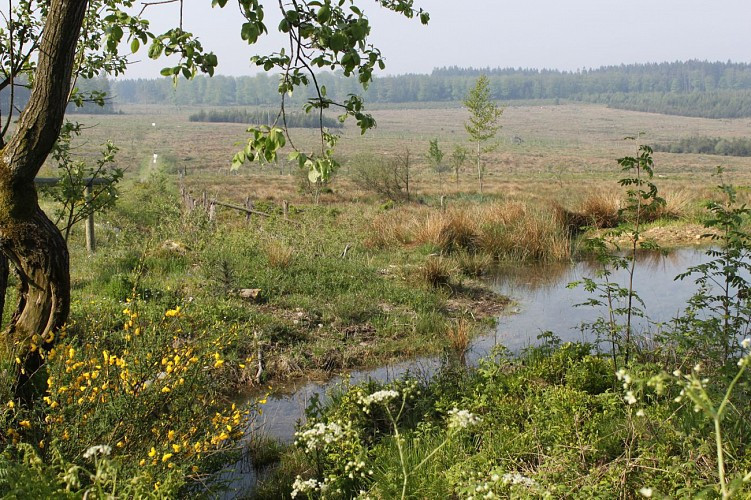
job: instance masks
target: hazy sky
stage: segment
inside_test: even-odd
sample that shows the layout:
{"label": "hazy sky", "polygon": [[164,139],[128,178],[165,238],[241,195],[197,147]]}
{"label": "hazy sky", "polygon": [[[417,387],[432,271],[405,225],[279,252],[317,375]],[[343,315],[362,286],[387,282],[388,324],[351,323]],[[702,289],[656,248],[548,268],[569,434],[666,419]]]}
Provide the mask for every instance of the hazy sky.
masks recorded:
{"label": "hazy sky", "polygon": [[[624,63],[673,61],[690,59],[751,62],[751,0],[415,0],[416,4],[431,12],[431,23],[424,27],[416,20],[408,20],[378,7],[374,0],[358,0],[373,23],[372,41],[383,51],[387,65],[386,74],[429,73],[434,67],[447,66],[551,68],[569,70]],[[240,18],[231,0],[224,10],[210,8],[210,0],[185,0],[184,28],[200,35],[204,46],[216,52],[220,59],[219,74],[232,75],[254,74],[256,70],[249,65],[249,58],[256,53],[278,50],[285,39],[273,34],[279,20],[275,1],[266,1],[268,37],[250,48],[239,39]],[[154,31],[176,21],[177,15],[174,6],[154,6],[148,11]],[[163,61],[144,61],[132,66],[127,73],[127,77],[157,77],[159,69],[167,64]]]}

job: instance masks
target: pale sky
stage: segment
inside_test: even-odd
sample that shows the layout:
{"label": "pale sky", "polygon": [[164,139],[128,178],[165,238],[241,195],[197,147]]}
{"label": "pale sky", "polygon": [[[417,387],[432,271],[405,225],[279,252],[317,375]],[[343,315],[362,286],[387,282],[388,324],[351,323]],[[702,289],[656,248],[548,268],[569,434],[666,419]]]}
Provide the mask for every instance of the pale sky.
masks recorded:
{"label": "pale sky", "polygon": [[[374,0],[358,0],[373,24],[371,41],[385,54],[387,69],[382,74],[429,73],[435,66],[544,68],[570,70],[628,63],[658,62],[693,59],[717,61],[751,62],[751,0],[415,0],[415,4],[431,13],[431,23],[424,27],[415,19],[409,21],[379,7]],[[269,35],[255,46],[248,46],[239,38],[240,16],[230,0],[226,9],[211,9],[209,0],[185,0],[184,28],[199,35],[204,45],[219,55],[218,74],[239,76],[258,72],[248,62],[255,53],[277,51],[286,40],[274,32],[278,23],[277,2],[265,0]],[[148,11],[155,31],[177,21],[177,10],[173,5],[150,7]],[[159,78],[158,70],[168,64],[164,60],[135,63],[126,74],[128,78]]]}

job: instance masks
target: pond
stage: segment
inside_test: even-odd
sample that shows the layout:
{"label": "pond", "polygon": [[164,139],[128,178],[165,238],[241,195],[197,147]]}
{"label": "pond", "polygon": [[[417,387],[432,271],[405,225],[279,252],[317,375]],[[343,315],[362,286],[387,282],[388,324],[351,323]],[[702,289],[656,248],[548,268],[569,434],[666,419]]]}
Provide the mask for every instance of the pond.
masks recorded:
{"label": "pond", "polygon": [[[495,291],[511,298],[514,302],[507,313],[498,318],[496,326],[489,333],[474,338],[467,353],[467,363],[473,364],[490,353],[496,345],[501,344],[516,353],[538,342],[537,336],[542,332],[551,331],[563,341],[595,341],[580,327],[584,323],[591,323],[606,311],[588,306],[572,307],[592,297],[583,287],[568,288],[569,283],[596,275],[597,265],[591,262],[545,264],[504,266],[498,268],[487,281]],[[665,256],[650,252],[639,256],[634,277],[634,288],[644,302],[646,316],[650,319],[638,318],[634,330],[638,332],[654,331],[656,323],[669,321],[684,309],[687,301],[696,289],[693,279],[675,280],[676,276],[688,268],[709,261],[704,249],[678,249]],[[289,444],[293,440],[296,426],[304,417],[304,411],[313,396],[323,397],[327,391],[343,381],[342,375],[323,382],[308,381],[289,387],[282,393],[269,397],[253,431]],[[350,372],[347,376],[352,383],[370,379],[381,381],[393,380],[408,372],[428,377],[440,367],[441,362],[438,357],[424,357],[373,369]],[[236,496],[241,496],[251,490],[258,479],[258,474],[249,463],[237,463],[233,472],[225,477],[231,477]],[[627,283],[627,271],[618,271],[610,279],[622,285]]]}

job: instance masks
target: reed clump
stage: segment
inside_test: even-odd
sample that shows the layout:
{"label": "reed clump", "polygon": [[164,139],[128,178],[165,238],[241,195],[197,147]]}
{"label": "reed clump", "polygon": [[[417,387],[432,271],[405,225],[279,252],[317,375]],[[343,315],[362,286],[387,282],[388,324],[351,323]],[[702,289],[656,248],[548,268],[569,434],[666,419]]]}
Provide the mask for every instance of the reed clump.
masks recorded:
{"label": "reed clump", "polygon": [[425,207],[407,207],[381,215],[372,223],[369,243],[381,247],[409,244],[416,245],[430,245],[443,255],[459,255],[462,262],[469,263],[467,256],[482,254],[498,260],[530,260],[553,261],[570,257],[570,239],[565,226],[552,207],[539,207],[520,202],[496,202],[472,206],[460,206],[441,212]]}
{"label": "reed clump", "polygon": [[285,243],[278,240],[271,240],[265,244],[263,248],[269,264],[272,268],[281,269],[287,268],[291,264],[294,254],[293,248]]}

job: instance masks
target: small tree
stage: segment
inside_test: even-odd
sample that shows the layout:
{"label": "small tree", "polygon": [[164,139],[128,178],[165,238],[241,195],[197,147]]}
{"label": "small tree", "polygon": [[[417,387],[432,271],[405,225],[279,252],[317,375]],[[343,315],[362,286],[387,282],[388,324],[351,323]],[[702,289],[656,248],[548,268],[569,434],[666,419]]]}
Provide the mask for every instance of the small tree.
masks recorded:
{"label": "small tree", "polygon": [[71,140],[73,135],[79,135],[82,127],[77,123],[66,122],[61,129],[60,136],[51,153],[52,157],[57,164],[57,184],[49,186],[41,186],[41,191],[59,204],[54,213],[55,223],[62,231],[66,242],[74,225],[96,213],[103,213],[113,207],[117,199],[118,193],[117,185],[123,175],[122,169],[113,166],[115,155],[117,149],[110,140],[104,144],[99,158],[95,161],[95,165],[90,165],[86,161],[74,159],[71,155]]}
{"label": "small tree", "polygon": [[443,160],[445,155],[439,146],[437,137],[429,141],[429,149],[426,156],[433,170],[438,174],[441,192],[443,192],[443,183],[442,174],[449,169],[444,165]]}
{"label": "small tree", "polygon": [[481,197],[483,193],[483,181],[484,167],[482,163],[482,154],[492,151],[496,148],[496,144],[483,145],[494,138],[497,132],[501,127],[498,123],[503,110],[496,105],[491,98],[488,78],[484,75],[480,75],[474,87],[469,92],[463,103],[470,113],[469,121],[465,123],[465,128],[470,136],[470,141],[476,143],[477,167],[479,186]]}
{"label": "small tree", "polygon": [[463,166],[466,161],[468,154],[468,150],[460,145],[456,145],[452,153],[451,158],[451,166],[454,171],[455,175],[455,182],[458,187],[459,181],[459,174],[460,170]]}

